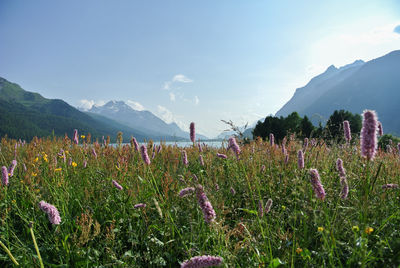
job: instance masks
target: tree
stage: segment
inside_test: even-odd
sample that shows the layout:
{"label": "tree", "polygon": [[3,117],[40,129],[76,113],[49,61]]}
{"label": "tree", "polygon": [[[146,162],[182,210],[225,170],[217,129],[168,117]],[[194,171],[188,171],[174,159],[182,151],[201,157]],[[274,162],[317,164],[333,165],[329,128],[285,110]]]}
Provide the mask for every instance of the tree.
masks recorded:
{"label": "tree", "polygon": [[344,138],[343,125],[343,121],[348,120],[350,124],[350,128],[352,133],[357,134],[360,132],[362,124],[361,116],[358,114],[352,114],[351,112],[343,110],[335,110],[333,114],[330,117],[327,122],[326,127],[328,133],[328,137],[327,138],[331,139],[335,139],[339,141],[343,140]]}

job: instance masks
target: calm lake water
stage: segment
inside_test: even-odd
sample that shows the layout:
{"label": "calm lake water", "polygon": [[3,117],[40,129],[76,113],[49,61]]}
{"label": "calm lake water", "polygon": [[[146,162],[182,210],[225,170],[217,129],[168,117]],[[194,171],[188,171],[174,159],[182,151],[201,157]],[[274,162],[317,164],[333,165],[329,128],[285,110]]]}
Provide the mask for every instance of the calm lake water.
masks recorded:
{"label": "calm lake water", "polygon": [[[169,141],[167,142],[162,142],[162,144],[180,147],[181,148],[190,147],[192,146],[192,142],[188,141],[181,141],[173,142]],[[226,146],[227,148],[227,141],[201,141],[202,146],[203,144],[203,143],[210,147],[219,148],[221,148],[223,144],[225,148]],[[153,144],[159,145],[161,143],[159,142],[155,142],[154,140]],[[116,144],[111,144],[112,146],[116,146]],[[139,145],[145,144],[143,143],[139,143]],[[128,143],[123,143],[126,144],[130,144]]]}

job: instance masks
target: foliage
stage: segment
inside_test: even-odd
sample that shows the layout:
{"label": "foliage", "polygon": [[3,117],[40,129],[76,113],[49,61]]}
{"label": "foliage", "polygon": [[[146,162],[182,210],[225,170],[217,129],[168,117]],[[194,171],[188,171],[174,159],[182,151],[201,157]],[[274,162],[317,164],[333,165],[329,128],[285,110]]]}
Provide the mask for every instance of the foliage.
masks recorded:
{"label": "foliage", "polygon": [[[8,167],[15,157],[18,163],[8,185],[0,185],[0,238],[22,267],[38,267],[39,262],[29,229],[29,222],[33,221],[33,228],[40,253],[45,267],[175,267],[194,256],[209,255],[223,257],[225,267],[275,267],[282,265],[301,267],[383,266],[394,267],[400,265],[400,214],[397,189],[381,189],[384,183],[400,183],[398,154],[379,151],[373,163],[360,158],[358,140],[346,145],[336,144],[328,145],[322,140],[315,141],[306,148],[297,140],[289,139],[286,144],[289,160],[286,164],[283,151],[259,139],[241,147],[240,159],[230,150],[203,146],[203,153],[196,146],[186,147],[189,163],[186,167],[181,160],[181,148],[163,145],[161,151],[148,144],[149,156],[154,152],[150,165],[143,164],[140,153],[127,144],[117,147],[88,142],[88,138],[80,137],[80,145],[72,144],[68,138],[36,139],[26,144],[3,138],[0,147],[0,165]],[[216,213],[216,221],[210,224],[206,224],[194,194],[181,198],[178,194],[181,189],[201,183]],[[315,198],[308,174],[310,167],[318,170],[327,195],[324,201]],[[341,184],[335,165],[337,157],[343,158],[350,190],[348,199],[340,199]],[[37,207],[41,199],[53,205],[60,211],[61,224],[56,226],[49,223],[47,215]],[[270,212],[262,216],[258,211],[259,201],[263,206],[270,197],[274,201]],[[13,266],[8,254],[0,247],[0,263],[2,267]],[[304,149],[306,170],[297,167],[297,151]],[[216,152],[227,154],[227,159],[217,158]],[[124,188],[120,190],[113,186],[112,179]],[[147,207],[133,208],[137,203],[145,203]],[[204,167],[200,164],[199,155],[203,155]]]}
{"label": "foliage", "polygon": [[342,141],[344,140],[343,121],[348,120],[350,125],[351,133],[354,134],[359,134],[362,126],[362,119],[361,115],[357,114],[352,114],[351,112],[343,110],[335,110],[333,114],[329,118],[326,125],[327,133],[326,138]]}

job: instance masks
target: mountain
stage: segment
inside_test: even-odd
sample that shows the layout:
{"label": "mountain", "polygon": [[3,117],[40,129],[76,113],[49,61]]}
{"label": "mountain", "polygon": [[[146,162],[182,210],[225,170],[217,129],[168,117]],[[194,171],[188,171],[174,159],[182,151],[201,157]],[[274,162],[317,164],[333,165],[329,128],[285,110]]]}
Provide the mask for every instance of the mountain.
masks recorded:
{"label": "mountain", "polygon": [[95,118],[81,112],[62,100],[56,99],[48,99],[36,93],[26,91],[17,84],[9,82],[5,79],[0,77],[0,136],[8,135],[11,138],[31,139],[35,136],[49,136],[53,134],[57,136],[71,135],[74,129],[78,129],[80,133],[91,133],[92,137],[97,138],[109,135],[113,140],[119,131],[124,132],[126,140],[129,140],[131,135],[135,136],[140,140],[147,138],[146,134],[128,127],[120,125],[116,122],[112,123],[110,119],[99,117]]}
{"label": "mountain", "polygon": [[390,132],[396,134],[400,134],[400,120],[392,120],[398,117],[400,110],[398,102],[400,98],[400,50],[397,50],[376,59],[367,62],[357,61],[352,64],[339,68],[331,66],[322,74],[314,78],[305,86],[296,90],[293,96],[276,114],[276,116],[286,116],[295,110],[302,116],[306,115],[312,120],[314,124],[320,121],[325,122],[334,110],[344,109],[354,113],[361,113],[365,109],[369,109],[376,110],[380,121],[382,122],[385,132]]}
{"label": "mountain", "polygon": [[[101,106],[94,106],[86,112],[100,115],[109,118],[122,124],[141,131],[150,135],[157,136],[166,136],[175,138],[177,140],[185,139],[189,139],[189,133],[184,131],[179,128],[177,124],[173,122],[168,124],[152,113],[148,111],[138,111],[133,109],[123,101],[110,101],[105,104]],[[196,134],[197,138],[204,140],[209,139],[202,135]]]}

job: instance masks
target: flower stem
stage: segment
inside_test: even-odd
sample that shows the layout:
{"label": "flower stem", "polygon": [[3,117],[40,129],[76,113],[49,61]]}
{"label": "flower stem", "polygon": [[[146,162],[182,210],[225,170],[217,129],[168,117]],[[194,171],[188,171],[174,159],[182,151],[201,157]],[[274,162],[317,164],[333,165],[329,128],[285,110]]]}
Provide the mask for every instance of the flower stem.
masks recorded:
{"label": "flower stem", "polygon": [[8,248],[0,241],[0,245],[6,252],[9,256],[10,258],[17,267],[19,264],[13,256]]}
{"label": "flower stem", "polygon": [[44,268],[43,262],[40,254],[38,246],[36,240],[33,230],[33,227],[31,223],[30,227],[30,231],[32,238],[35,248],[35,249],[37,253],[40,264],[40,267],[43,268]]}

